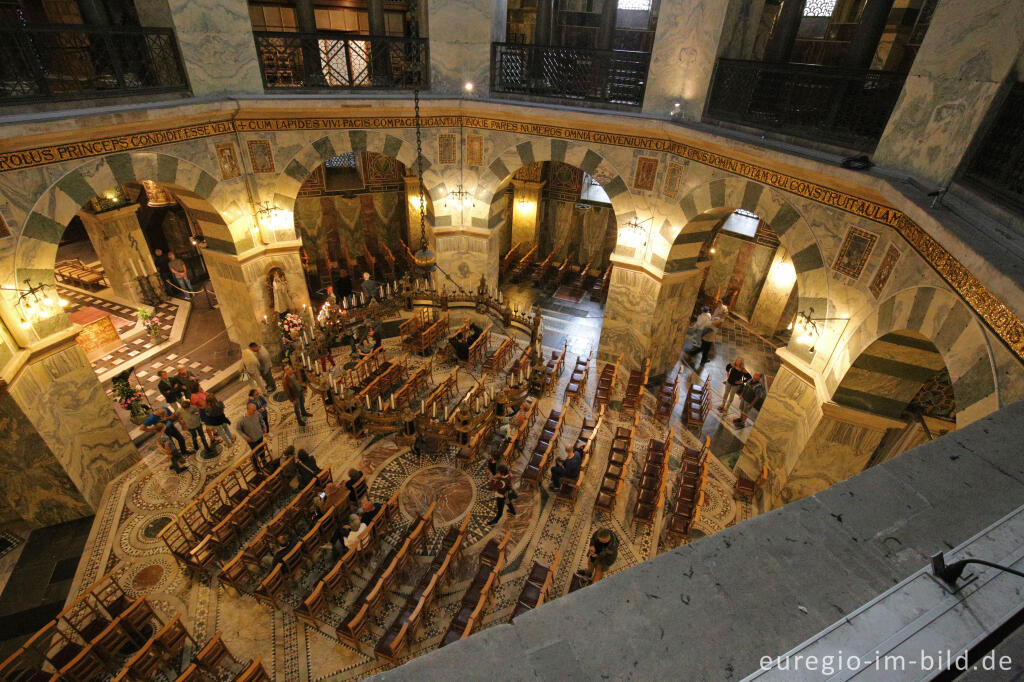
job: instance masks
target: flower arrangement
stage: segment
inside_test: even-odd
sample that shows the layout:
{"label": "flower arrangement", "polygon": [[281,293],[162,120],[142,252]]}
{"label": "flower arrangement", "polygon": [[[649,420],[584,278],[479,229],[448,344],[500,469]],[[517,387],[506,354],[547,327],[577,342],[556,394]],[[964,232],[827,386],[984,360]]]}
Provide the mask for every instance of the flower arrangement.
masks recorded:
{"label": "flower arrangement", "polygon": [[135,423],[140,423],[145,417],[148,411],[144,403],[145,397],[143,393],[132,386],[124,376],[119,375],[113,379],[112,386],[115,399],[120,407],[131,414],[131,420]]}
{"label": "flower arrangement", "polygon": [[143,326],[153,339],[157,338],[161,335],[161,331],[159,321],[151,310],[145,307],[139,307],[137,311],[138,318],[143,322]]}
{"label": "flower arrangement", "polygon": [[285,335],[289,335],[293,333],[297,333],[301,332],[303,325],[301,318],[293,313],[286,313],[281,322],[281,327]]}
{"label": "flower arrangement", "polygon": [[118,403],[122,409],[130,412],[134,404],[142,402],[144,397],[143,393],[134,390],[133,392],[125,396],[118,398]]}

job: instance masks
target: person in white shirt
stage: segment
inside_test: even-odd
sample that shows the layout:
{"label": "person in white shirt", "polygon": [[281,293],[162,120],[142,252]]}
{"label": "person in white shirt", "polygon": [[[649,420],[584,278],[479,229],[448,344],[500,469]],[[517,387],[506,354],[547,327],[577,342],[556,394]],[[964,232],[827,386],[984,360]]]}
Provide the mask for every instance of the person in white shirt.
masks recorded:
{"label": "person in white shirt", "polygon": [[367,525],[361,521],[359,515],[355,514],[350,514],[348,526],[351,531],[344,537],[344,544],[347,550],[358,543],[360,539],[367,529]]}

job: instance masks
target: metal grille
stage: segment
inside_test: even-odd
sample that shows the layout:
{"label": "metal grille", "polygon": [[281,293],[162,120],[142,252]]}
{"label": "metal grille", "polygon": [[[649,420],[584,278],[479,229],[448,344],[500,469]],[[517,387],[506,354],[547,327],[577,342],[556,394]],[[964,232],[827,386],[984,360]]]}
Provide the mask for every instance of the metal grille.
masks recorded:
{"label": "metal grille", "polygon": [[994,119],[972,151],[971,159],[963,174],[964,179],[1011,206],[1020,209],[1024,209],[1024,83],[1017,83],[1012,86]]}
{"label": "metal grille", "polygon": [[48,26],[9,25],[0,27],[0,102],[7,104],[42,100],[73,99],[141,93],[185,92],[189,90],[172,29],[161,28],[103,27],[74,25]]}
{"label": "metal grille", "polygon": [[650,58],[650,53],[628,51],[497,43],[492,43],[492,92],[518,94],[572,100],[582,100],[617,104],[638,107],[642,105]]}
{"label": "metal grille", "polygon": [[831,17],[837,0],[806,0],[803,12],[803,16],[810,17]]}
{"label": "metal grille", "polygon": [[854,70],[799,64],[773,64],[740,60],[718,59],[705,114],[707,118],[727,121],[816,141],[840,145],[867,152],[872,152],[881,135],[903,87],[906,75],[882,71]]}
{"label": "metal grille", "polygon": [[313,34],[304,34],[284,32],[254,32],[265,89],[269,90],[387,88],[407,89],[427,87],[429,64],[427,56],[427,40],[422,38],[359,36],[324,31]]}

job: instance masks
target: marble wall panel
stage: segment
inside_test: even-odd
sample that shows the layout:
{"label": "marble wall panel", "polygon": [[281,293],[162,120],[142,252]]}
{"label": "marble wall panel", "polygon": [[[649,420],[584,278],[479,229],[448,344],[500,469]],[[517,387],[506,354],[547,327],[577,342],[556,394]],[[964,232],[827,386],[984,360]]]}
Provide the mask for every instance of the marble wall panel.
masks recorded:
{"label": "marble wall panel", "polygon": [[[441,0],[426,4],[429,15],[430,86],[433,95],[486,96],[489,91],[489,74],[492,28],[496,16],[495,1],[473,2],[466,0]],[[473,92],[465,92],[464,85],[467,81],[473,84]],[[505,40],[501,37],[494,40]]]}
{"label": "marble wall panel", "polygon": [[[475,292],[479,284],[481,273],[485,276],[489,290],[498,284],[498,269],[500,245],[500,237],[497,233],[485,234],[475,230],[437,233],[437,256],[439,268],[444,270],[460,286],[470,292]],[[436,287],[451,290],[455,287],[439,272],[434,275]]]}
{"label": "marble wall panel", "polygon": [[651,351],[651,376],[671,371],[679,358],[683,347],[692,312],[696,301],[699,286],[704,274],[703,269],[696,269],[691,271],[675,273],[665,276],[662,282],[653,318]]}
{"label": "marble wall panel", "polygon": [[764,286],[770,284],[766,280],[774,258],[774,249],[757,245],[753,249],[748,267],[744,272],[743,280],[731,311],[749,320],[760,297],[763,293]]}
{"label": "marble wall panel", "polygon": [[91,515],[93,510],[48,447],[46,443],[11,396],[3,391],[0,395],[0,440],[4,445],[0,452],[0,506],[8,510],[34,527],[43,527]]}
{"label": "marble wall panel", "polygon": [[197,96],[230,93],[263,94],[263,87],[252,32],[252,26],[246,0],[168,0],[176,35],[180,45],[182,57],[193,94]]}
{"label": "marble wall panel", "polygon": [[108,482],[138,461],[139,455],[124,426],[116,414],[111,400],[104,392],[80,347],[73,343],[26,366],[11,382],[10,394],[75,485],[84,500],[93,508],[97,506]]}
{"label": "marble wall panel", "polygon": [[790,258],[785,248],[779,248],[772,256],[772,260],[749,319],[754,329],[766,336],[771,337],[781,328],[789,324],[789,320],[782,318],[795,285],[795,272]]}
{"label": "marble wall panel", "polygon": [[652,327],[660,286],[658,281],[644,272],[617,266],[612,269],[598,353],[598,362],[614,362],[617,356],[622,352],[624,366],[628,369],[639,368],[651,351]]}
{"label": "marble wall panel", "polygon": [[676,102],[681,103],[676,117],[697,122],[702,114],[729,4],[723,0],[712,2],[705,0],[678,0],[662,6],[659,15],[643,107],[644,113],[653,116],[668,118]]}

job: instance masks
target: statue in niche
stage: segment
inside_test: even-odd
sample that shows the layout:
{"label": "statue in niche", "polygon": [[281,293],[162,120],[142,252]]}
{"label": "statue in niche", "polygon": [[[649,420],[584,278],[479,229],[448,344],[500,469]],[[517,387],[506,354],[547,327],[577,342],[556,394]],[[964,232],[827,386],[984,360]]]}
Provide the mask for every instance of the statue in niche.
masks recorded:
{"label": "statue in niche", "polygon": [[286,279],[284,273],[279,269],[275,269],[272,274],[272,284],[273,304],[274,310],[280,318],[290,311],[292,303]]}

